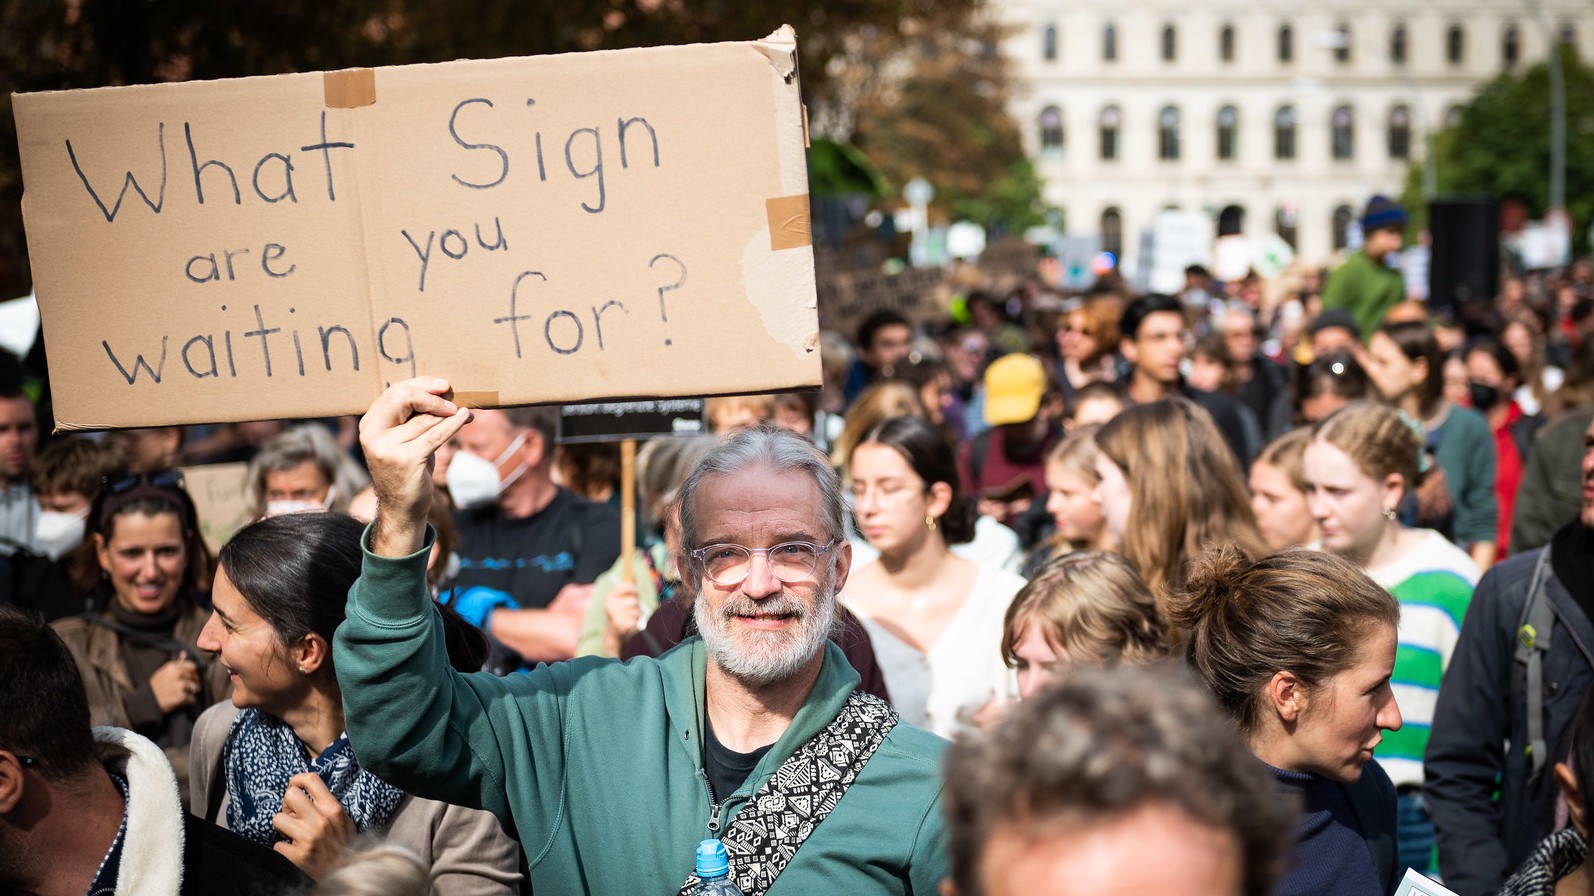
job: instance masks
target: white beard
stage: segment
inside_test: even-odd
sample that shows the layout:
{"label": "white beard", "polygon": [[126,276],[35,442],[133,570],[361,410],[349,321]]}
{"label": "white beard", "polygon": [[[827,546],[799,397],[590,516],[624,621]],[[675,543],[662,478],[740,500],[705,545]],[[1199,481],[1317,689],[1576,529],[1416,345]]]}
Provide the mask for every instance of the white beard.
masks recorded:
{"label": "white beard", "polygon": [[[717,613],[710,613],[701,595],[694,602],[693,612],[698,631],[703,639],[709,660],[727,674],[752,687],[763,687],[793,676],[805,666],[822,650],[831,630],[835,614],[835,600],[832,585],[827,580],[820,589],[812,608],[805,607],[800,600],[784,596],[755,601],[745,597],[728,598]],[[729,632],[729,618],[755,609],[759,612],[796,615],[793,630],[777,632],[745,630],[738,639]]]}

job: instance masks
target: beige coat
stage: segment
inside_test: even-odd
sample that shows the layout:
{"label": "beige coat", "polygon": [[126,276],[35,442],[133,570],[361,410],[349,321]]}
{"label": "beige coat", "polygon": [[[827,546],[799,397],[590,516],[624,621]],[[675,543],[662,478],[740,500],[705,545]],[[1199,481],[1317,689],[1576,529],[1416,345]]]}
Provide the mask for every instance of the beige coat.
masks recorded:
{"label": "beige coat", "polygon": [[[86,688],[91,725],[133,729],[124,699],[137,689],[121,656],[119,635],[110,628],[81,617],[71,617],[55,621],[52,625],[71,651]],[[190,658],[199,665],[202,689],[195,702],[201,707],[230,698],[231,689],[228,675],[214,655],[193,649]],[[175,640],[193,646],[210,614],[208,609],[192,606],[177,619],[173,634]],[[189,798],[189,743],[163,748],[171,763],[184,799]]]}
{"label": "beige coat", "polygon": [[[506,834],[495,817],[488,812],[406,795],[397,807],[385,833],[386,842],[412,849],[431,871],[433,896],[512,896],[521,890],[520,845]],[[226,788],[220,770],[222,750],[238,710],[230,701],[210,707],[198,720],[193,736],[190,809],[196,816],[207,817],[213,788]],[[227,823],[227,796],[221,796],[215,816],[207,819],[225,827]]]}

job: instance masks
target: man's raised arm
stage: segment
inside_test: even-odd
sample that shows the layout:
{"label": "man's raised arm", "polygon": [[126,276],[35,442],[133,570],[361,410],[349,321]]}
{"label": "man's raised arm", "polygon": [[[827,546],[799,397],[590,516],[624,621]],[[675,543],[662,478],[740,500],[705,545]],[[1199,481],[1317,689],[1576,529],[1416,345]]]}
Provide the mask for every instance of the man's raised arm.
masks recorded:
{"label": "man's raised arm", "polygon": [[368,547],[375,555],[394,558],[407,556],[419,550],[425,542],[427,519],[432,500],[431,468],[435,451],[453,437],[470,418],[470,412],[441,397],[450,388],[445,380],[424,376],[395,384],[380,395],[360,422],[360,438],[377,500],[377,513],[371,529]]}

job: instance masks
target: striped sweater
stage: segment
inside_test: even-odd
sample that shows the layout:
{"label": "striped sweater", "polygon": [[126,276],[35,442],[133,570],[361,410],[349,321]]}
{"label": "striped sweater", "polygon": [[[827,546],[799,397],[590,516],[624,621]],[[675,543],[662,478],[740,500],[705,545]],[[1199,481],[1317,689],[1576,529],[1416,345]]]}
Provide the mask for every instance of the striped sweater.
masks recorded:
{"label": "striped sweater", "polygon": [[1397,599],[1401,607],[1396,660],[1392,680],[1393,689],[1403,720],[1401,730],[1387,733],[1374,753],[1397,787],[1423,783],[1422,763],[1441,679],[1453,652],[1463,618],[1480,573],[1470,556],[1434,530],[1422,529],[1410,533],[1419,537],[1414,546],[1394,562],[1366,570],[1369,576]]}

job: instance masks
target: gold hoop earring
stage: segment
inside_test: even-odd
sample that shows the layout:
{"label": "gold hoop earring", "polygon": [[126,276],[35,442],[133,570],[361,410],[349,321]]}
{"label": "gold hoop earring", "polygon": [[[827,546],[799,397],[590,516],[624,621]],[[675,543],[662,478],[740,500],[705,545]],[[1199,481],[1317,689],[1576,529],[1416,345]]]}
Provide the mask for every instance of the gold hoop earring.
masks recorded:
{"label": "gold hoop earring", "polygon": [[937,526],[936,517],[927,514],[925,521],[927,530],[932,532],[937,530]]}

